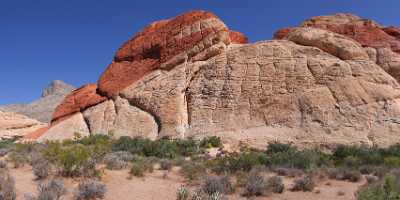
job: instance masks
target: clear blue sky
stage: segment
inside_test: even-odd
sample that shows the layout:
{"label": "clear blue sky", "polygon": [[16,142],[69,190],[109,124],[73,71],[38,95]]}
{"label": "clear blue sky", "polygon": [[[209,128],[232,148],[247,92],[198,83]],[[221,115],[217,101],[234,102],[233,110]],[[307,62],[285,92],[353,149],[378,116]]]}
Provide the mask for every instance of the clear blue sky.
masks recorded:
{"label": "clear blue sky", "polygon": [[95,81],[110,62],[115,52],[120,45],[139,30],[152,21],[172,17],[189,10],[200,9],[211,11],[218,15],[232,30],[237,30],[246,34],[251,41],[270,39],[274,31],[282,27],[297,25],[303,20],[312,16],[331,14],[339,12],[351,12],[366,18],[371,18],[385,25],[395,25],[400,26],[400,0],[394,0],[286,0],[282,1],[274,0],[184,0],[142,0],[138,1],[130,0],[0,0],[0,104],[23,102],[28,102],[39,97],[42,89],[52,80],[59,79],[76,86]]}

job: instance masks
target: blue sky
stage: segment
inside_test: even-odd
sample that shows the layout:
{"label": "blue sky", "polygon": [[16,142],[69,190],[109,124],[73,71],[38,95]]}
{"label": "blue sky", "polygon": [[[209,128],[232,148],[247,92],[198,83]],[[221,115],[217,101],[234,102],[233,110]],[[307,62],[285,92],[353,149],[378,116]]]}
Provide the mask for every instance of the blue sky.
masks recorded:
{"label": "blue sky", "polygon": [[260,0],[166,0],[142,0],[138,1],[130,0],[1,0],[0,8],[0,104],[28,102],[39,97],[42,89],[52,80],[59,79],[76,86],[96,81],[99,76],[110,62],[115,52],[120,45],[139,30],[152,21],[175,16],[189,10],[200,9],[211,11],[217,15],[233,30],[237,30],[246,34],[252,42],[262,40],[270,39],[274,31],[282,27],[298,25],[302,21],[312,16],[331,14],[339,12],[350,12],[364,17],[373,19],[384,25],[395,25],[400,26],[400,1],[396,0],[291,0],[280,1]]}

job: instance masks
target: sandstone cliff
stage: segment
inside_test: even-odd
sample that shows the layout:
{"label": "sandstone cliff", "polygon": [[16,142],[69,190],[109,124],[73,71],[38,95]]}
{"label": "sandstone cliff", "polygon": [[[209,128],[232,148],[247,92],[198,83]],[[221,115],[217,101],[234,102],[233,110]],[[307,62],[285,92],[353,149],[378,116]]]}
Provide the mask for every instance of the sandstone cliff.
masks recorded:
{"label": "sandstone cliff", "polygon": [[[217,135],[226,140],[240,141],[263,146],[269,141],[293,142],[300,145],[318,145],[349,144],[388,145],[398,141],[400,124],[400,86],[398,82],[398,28],[384,28],[374,22],[363,20],[356,16],[343,14],[307,20],[301,27],[284,29],[275,34],[278,40],[262,41],[248,45],[246,36],[231,30],[213,14],[203,11],[193,11],[173,18],[152,23],[124,44],[117,52],[112,62],[100,77],[98,83],[84,86],[68,95],[55,111],[51,126],[26,136],[39,141],[69,138],[77,131],[83,135],[113,133],[117,136],[142,136],[152,138],[163,138],[202,137],[206,135]],[[362,28],[362,34],[367,34],[371,27],[376,27],[376,32],[382,33],[381,37],[371,37],[374,41],[361,40],[361,36],[342,31],[342,25],[356,33]]]}

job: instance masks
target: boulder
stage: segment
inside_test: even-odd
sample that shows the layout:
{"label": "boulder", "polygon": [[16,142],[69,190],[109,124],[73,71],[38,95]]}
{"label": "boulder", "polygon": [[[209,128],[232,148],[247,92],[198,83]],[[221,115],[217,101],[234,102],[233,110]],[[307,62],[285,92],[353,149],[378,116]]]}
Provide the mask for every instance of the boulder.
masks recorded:
{"label": "boulder", "polygon": [[89,107],[96,105],[106,100],[107,98],[99,95],[98,93],[97,95],[97,85],[95,84],[87,84],[78,89],[75,90],[67,96],[65,98],[57,107],[54,112],[52,119],[52,123],[54,123],[76,113],[84,110],[88,108]]}

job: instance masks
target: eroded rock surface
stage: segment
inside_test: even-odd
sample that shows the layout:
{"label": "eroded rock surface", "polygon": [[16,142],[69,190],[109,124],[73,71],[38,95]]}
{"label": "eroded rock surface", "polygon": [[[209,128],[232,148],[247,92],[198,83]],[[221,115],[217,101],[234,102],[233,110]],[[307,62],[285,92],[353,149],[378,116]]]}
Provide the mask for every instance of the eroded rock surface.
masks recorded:
{"label": "eroded rock surface", "polygon": [[[351,14],[345,14],[341,13],[339,14],[313,17],[301,23],[300,27],[309,27],[327,30],[344,36],[353,39],[358,42],[361,46],[375,49],[375,51],[382,51],[379,49],[385,49],[385,55],[379,55],[382,57],[390,57],[395,60],[399,59],[394,57],[400,57],[400,28],[391,26],[385,27],[372,20],[364,19]],[[399,81],[400,77],[398,72],[400,70],[397,64],[392,64],[377,62],[381,66],[390,74]],[[274,39],[285,39],[290,33],[299,28],[284,28],[277,31],[274,35]],[[398,55],[395,55],[386,51],[391,50]]]}
{"label": "eroded rock surface", "polygon": [[[171,19],[159,21],[151,24],[120,48],[111,64],[99,79],[99,89],[94,84],[88,88],[75,91],[59,107],[54,123],[38,140],[68,138],[76,131],[88,134],[99,134],[112,133],[117,136],[142,136],[150,138],[165,138],[202,137],[208,135],[217,135],[228,141],[243,142],[264,147],[268,141],[292,142],[298,145],[328,146],[338,144],[388,145],[398,141],[400,128],[400,88],[395,76],[399,61],[393,45],[382,47],[360,42],[357,38],[329,30],[331,26],[340,27],[350,23],[356,26],[375,27],[393,39],[395,30],[384,30],[378,24],[350,15],[337,15],[338,17],[322,17],[303,23],[303,28],[290,28],[275,34],[284,40],[264,41],[252,44],[245,44],[245,36],[232,32],[213,14],[201,11],[193,11]],[[381,44],[393,44],[386,40]],[[60,135],[61,130],[69,132]]]}
{"label": "eroded rock surface", "polygon": [[16,136],[21,136],[25,135],[25,134],[46,126],[46,124],[30,118],[26,116],[20,114],[0,111],[0,138],[10,138]]}

